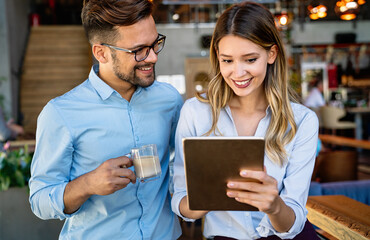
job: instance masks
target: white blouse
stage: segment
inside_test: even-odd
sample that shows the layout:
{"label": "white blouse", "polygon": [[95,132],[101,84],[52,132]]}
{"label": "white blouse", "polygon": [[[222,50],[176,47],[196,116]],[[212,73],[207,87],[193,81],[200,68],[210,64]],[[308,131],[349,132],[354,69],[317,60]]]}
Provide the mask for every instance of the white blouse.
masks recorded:
{"label": "white blouse", "polygon": [[[280,233],[275,230],[271,224],[266,214],[262,212],[234,211],[212,211],[206,214],[203,235],[208,238],[219,235],[239,239],[254,239],[271,235],[276,235],[281,238],[292,238],[302,231],[306,220],[307,211],[305,207],[307,199],[311,177],[314,165],[318,138],[318,120],[316,114],[304,106],[296,103],[291,103],[294,115],[294,118],[298,128],[295,136],[291,142],[285,146],[288,157],[287,163],[281,167],[273,163],[265,153],[264,162],[268,174],[277,180],[280,196],[288,206],[292,208],[295,214],[295,222],[288,232]],[[194,221],[194,219],[188,219],[181,215],[179,209],[179,205],[182,198],[187,195],[184,167],[182,139],[185,137],[197,136],[201,136],[211,128],[212,120],[211,109],[209,104],[203,103],[195,98],[186,101],[181,111],[180,119],[177,127],[175,143],[174,178],[174,192],[172,200],[172,210],[178,215],[187,221]],[[238,136],[229,106],[221,110],[218,123],[217,125],[223,136]],[[271,117],[271,111],[268,106],[265,117],[259,123],[255,135],[257,137],[264,137],[268,127]]]}

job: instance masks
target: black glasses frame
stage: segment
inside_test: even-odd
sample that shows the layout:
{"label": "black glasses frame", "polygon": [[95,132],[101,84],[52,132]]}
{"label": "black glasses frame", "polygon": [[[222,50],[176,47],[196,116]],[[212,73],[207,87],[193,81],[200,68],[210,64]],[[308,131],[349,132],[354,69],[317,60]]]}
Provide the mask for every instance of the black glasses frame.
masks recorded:
{"label": "black glasses frame", "polygon": [[[101,45],[106,46],[113,49],[126,52],[129,53],[131,53],[135,55],[135,61],[140,62],[145,60],[148,56],[150,52],[150,49],[154,49],[152,50],[157,54],[164,48],[166,36],[159,33],[157,38],[152,45],[148,46],[144,46],[136,50],[130,50],[119,47],[104,43],[101,43]],[[137,53],[141,51],[146,48],[147,48],[145,55],[145,56],[139,59],[137,59]],[[162,47],[155,51],[154,47],[161,42],[162,40],[163,42]]]}

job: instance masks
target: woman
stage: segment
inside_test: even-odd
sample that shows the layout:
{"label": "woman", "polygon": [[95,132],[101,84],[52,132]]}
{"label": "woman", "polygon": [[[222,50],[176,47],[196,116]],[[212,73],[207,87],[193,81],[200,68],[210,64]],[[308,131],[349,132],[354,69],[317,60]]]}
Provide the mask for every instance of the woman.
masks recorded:
{"label": "woman", "polygon": [[[318,132],[318,121],[315,113],[303,106],[294,102],[292,94],[288,86],[287,67],[283,46],[276,28],[272,14],[260,4],[245,2],[232,6],[223,13],[217,22],[211,42],[210,57],[216,75],[210,82],[206,94],[188,100],[182,109],[176,135],[176,152],[174,166],[174,193],[172,201],[172,209],[176,214],[189,221],[205,216],[204,236],[208,238],[221,239],[256,239],[270,236],[269,239],[290,238],[313,239],[318,238],[306,218],[307,211],[305,207],[314,164]],[[251,136],[264,137],[266,142],[266,150],[264,159],[265,171],[241,171],[240,176],[257,179],[261,183],[249,183],[227,182],[227,195],[239,202],[255,206],[259,211],[253,212],[231,211],[192,211],[188,208],[182,148],[182,138],[192,136]]]}

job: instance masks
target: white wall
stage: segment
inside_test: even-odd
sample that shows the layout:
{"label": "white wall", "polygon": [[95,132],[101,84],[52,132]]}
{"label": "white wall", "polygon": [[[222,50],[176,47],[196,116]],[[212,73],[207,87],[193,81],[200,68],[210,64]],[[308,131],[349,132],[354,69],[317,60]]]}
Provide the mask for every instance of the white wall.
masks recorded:
{"label": "white wall", "polygon": [[335,43],[335,33],[356,33],[356,42],[361,43],[370,42],[370,21],[368,20],[366,21],[359,21],[355,22],[349,21],[337,21],[321,22],[317,22],[303,23],[303,25],[296,23],[293,24],[292,29],[292,38],[293,44],[301,45],[308,44],[330,44]]}
{"label": "white wall", "polygon": [[[160,53],[159,60],[156,67],[156,71],[157,75],[161,75],[184,74],[184,62],[186,57],[191,56],[201,56],[202,51],[209,55],[209,49],[202,49],[200,43],[200,37],[205,34],[212,34],[215,24],[158,24],[157,27],[158,32],[167,36],[165,49]],[[353,22],[339,21],[331,21],[329,22],[306,22],[301,25],[297,23],[294,23],[291,30],[293,44],[299,45],[312,44],[330,44],[335,43],[335,33],[356,33],[357,37],[356,42],[370,42],[370,21],[357,21],[355,26]]]}
{"label": "white wall", "polygon": [[208,55],[210,50],[201,48],[201,35],[211,35],[213,32],[214,24],[197,24],[199,25],[191,24],[157,24],[157,31],[162,34],[166,35],[166,40],[165,47],[162,51],[159,56],[159,60],[156,65],[156,75],[166,75],[185,74],[184,65],[186,57],[191,56],[202,56],[202,53]]}

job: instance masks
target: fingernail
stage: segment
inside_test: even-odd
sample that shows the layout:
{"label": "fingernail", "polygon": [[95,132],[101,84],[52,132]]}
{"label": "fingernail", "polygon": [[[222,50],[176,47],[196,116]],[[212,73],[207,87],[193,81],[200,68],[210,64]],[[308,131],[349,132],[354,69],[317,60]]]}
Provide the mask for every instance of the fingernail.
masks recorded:
{"label": "fingernail", "polygon": [[235,195],[235,193],[233,192],[227,192],[227,195],[230,197],[234,197]]}
{"label": "fingernail", "polygon": [[242,171],[241,174],[243,176],[247,176],[247,171]]}
{"label": "fingernail", "polygon": [[236,185],[233,183],[228,183],[227,186],[230,187],[234,187]]}

